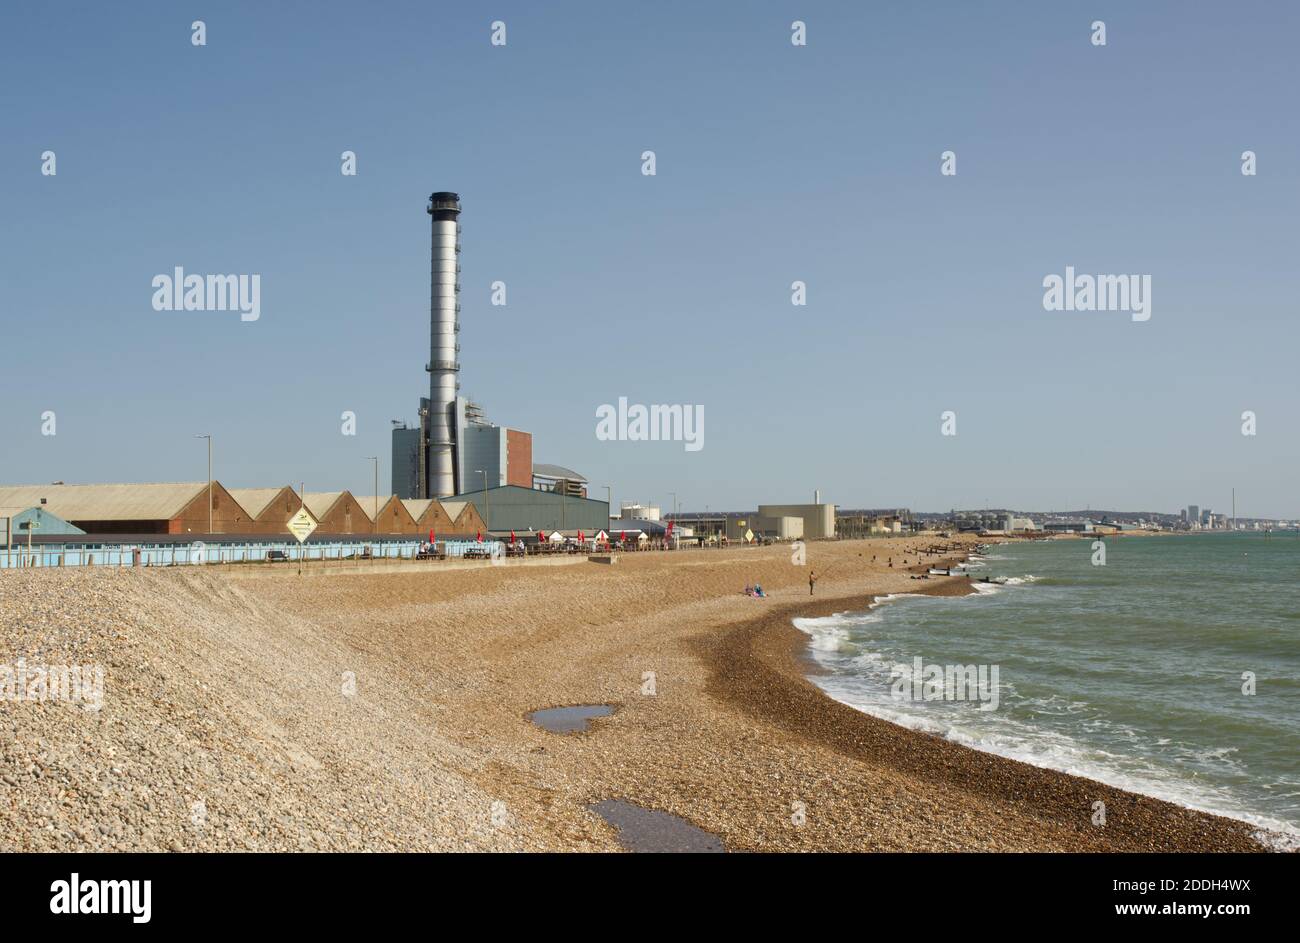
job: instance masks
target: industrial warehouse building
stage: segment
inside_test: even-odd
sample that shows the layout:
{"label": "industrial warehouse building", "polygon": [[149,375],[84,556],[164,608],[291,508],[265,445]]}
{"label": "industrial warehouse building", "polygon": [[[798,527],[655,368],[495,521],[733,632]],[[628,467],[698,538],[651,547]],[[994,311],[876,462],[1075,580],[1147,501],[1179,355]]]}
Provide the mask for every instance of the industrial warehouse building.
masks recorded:
{"label": "industrial warehouse building", "polygon": [[253,522],[248,514],[219,482],[211,482],[211,513],[209,509],[209,482],[173,483],[75,485],[57,484],[34,486],[0,486],[0,506],[44,507],[50,513],[90,534],[156,534],[249,533]]}
{"label": "industrial warehouse building", "polygon": [[609,527],[609,502],[519,486],[505,485],[456,496],[455,501],[473,501],[483,509],[483,517],[488,531],[502,533],[514,530],[517,534],[531,531],[571,531],[582,530],[591,535]]}
{"label": "industrial warehouse building", "polygon": [[424,534],[431,533],[436,534],[452,533],[454,529],[454,522],[441,502],[433,499],[402,499],[402,503],[415,522],[416,533]]}
{"label": "industrial warehouse building", "polygon": [[[228,489],[215,481],[208,483],[0,486],[0,538],[10,545],[28,537],[24,523],[37,522],[32,538],[79,535],[226,535],[234,537],[286,536],[288,520],[304,506],[319,525],[313,537],[380,534],[471,536],[487,529],[472,494],[463,500],[440,502],[430,499],[408,502],[387,495],[378,500],[378,522],[374,520],[375,497],[357,498],[347,491],[306,494],[304,501],[292,487]],[[209,493],[212,525],[209,531]]]}
{"label": "industrial warehouse building", "polygon": [[692,527],[696,537],[706,543],[724,537],[729,541],[741,541],[763,537],[784,540],[832,538],[836,536],[835,505],[820,503],[790,505],[759,505],[756,512],[737,512],[731,511],[678,513],[669,517]]}
{"label": "industrial warehouse building", "polygon": [[836,537],[836,526],[835,505],[826,503],[775,505],[758,505],[757,516],[761,519],[769,519],[795,517],[802,520],[802,538],[807,539],[821,539]]}
{"label": "industrial warehouse building", "polygon": [[487,531],[486,523],[472,502],[468,500],[446,500],[440,502],[445,512],[452,520],[452,525],[449,533],[464,534],[479,534]]}
{"label": "industrial warehouse building", "polygon": [[366,515],[375,533],[410,534],[419,532],[415,520],[400,499],[393,495],[385,496],[356,496],[355,500]]}
{"label": "industrial warehouse building", "polygon": [[371,518],[349,491],[305,493],[303,497],[306,509],[318,523],[318,527],[323,533],[347,535],[372,533]]}
{"label": "industrial warehouse building", "polygon": [[287,532],[287,522],[302,506],[301,498],[292,487],[285,486],[278,488],[227,489],[232,498],[242,506],[252,520],[251,533],[280,535]]}

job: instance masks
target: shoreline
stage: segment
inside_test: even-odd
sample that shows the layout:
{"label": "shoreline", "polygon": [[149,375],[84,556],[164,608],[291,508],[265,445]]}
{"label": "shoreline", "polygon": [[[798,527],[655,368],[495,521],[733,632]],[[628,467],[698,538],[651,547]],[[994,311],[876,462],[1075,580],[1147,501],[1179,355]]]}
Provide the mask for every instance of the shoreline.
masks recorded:
{"label": "shoreline", "polygon": [[[712,691],[718,696],[768,721],[783,725],[861,762],[878,762],[880,755],[889,756],[894,770],[953,785],[998,801],[1015,802],[1040,814],[1073,822],[1080,850],[1265,852],[1271,850],[1252,836],[1263,828],[1247,821],[1192,808],[1090,779],[960,744],[931,733],[904,727],[836,700],[809,680],[809,675],[826,671],[811,655],[812,638],[793,624],[795,618],[821,618],[842,612],[868,612],[884,595],[869,593],[855,598],[787,606],[731,630],[720,647],[710,653],[714,670]],[[915,591],[915,595],[977,596],[964,577],[946,577],[941,585]],[[1083,812],[1099,800],[1106,803],[1108,828],[1097,828]],[[819,718],[807,702],[822,700],[825,718]]]}

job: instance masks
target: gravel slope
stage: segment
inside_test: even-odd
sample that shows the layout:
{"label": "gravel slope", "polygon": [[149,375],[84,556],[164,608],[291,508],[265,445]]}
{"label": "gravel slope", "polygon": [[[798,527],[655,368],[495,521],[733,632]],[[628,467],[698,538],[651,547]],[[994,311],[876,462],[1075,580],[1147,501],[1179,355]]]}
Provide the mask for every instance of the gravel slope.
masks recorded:
{"label": "gravel slope", "polygon": [[343,671],[379,680],[391,667],[304,619],[267,610],[225,575],[214,571],[50,570],[0,573],[0,663],[104,665],[106,675],[103,706],[96,712],[68,702],[0,702],[0,846],[7,850],[275,850],[514,849],[540,846],[522,826],[494,827],[489,796],[435,758],[459,759],[462,749],[437,733],[431,706],[423,692],[398,675],[392,683],[358,684],[355,696],[342,695]]}

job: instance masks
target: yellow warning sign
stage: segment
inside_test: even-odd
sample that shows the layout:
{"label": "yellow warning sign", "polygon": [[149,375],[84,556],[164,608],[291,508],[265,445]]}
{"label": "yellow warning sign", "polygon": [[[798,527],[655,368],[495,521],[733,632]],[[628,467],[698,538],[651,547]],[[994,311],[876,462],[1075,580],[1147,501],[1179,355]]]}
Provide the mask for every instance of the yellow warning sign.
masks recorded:
{"label": "yellow warning sign", "polygon": [[300,543],[304,542],[318,526],[317,522],[305,508],[300,508],[287,523],[287,527]]}

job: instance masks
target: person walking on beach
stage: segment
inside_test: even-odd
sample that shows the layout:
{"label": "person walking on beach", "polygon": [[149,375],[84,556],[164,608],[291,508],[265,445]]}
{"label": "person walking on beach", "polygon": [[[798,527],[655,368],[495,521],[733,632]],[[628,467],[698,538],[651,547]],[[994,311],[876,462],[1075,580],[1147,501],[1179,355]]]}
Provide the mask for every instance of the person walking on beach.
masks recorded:
{"label": "person walking on beach", "polygon": [[809,571],[809,578],[810,596],[814,595],[814,587],[817,580],[816,576],[815,571]]}

